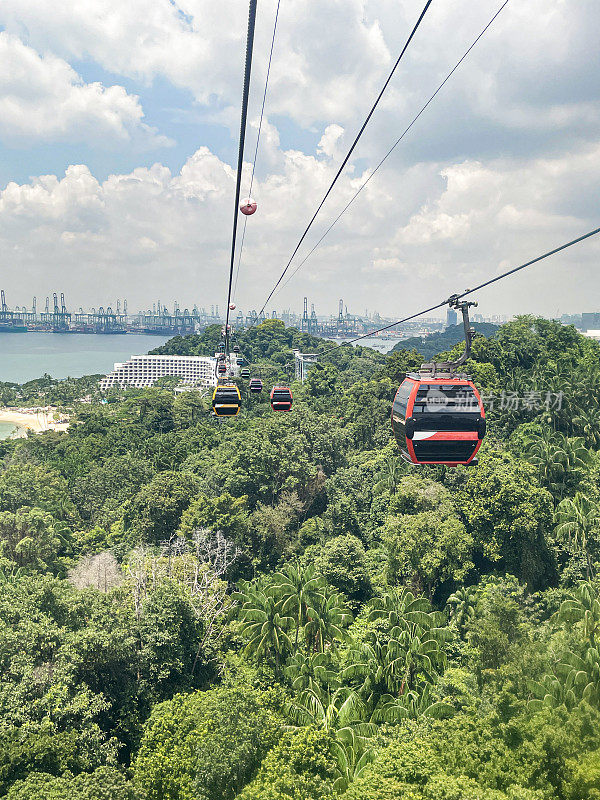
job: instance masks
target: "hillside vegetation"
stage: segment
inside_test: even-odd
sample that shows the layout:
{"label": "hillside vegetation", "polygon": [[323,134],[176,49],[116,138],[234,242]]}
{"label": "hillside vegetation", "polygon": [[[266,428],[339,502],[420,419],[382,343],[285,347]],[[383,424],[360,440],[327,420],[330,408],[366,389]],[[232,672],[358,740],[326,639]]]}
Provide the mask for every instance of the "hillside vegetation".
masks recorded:
{"label": "hillside vegetation", "polygon": [[[439,353],[453,347],[464,339],[464,327],[462,323],[448,327],[444,331],[423,336],[417,336],[399,341],[391,352],[416,349],[425,360],[431,359]],[[499,330],[499,326],[489,323],[474,323],[474,327],[478,336],[492,337]]]}
{"label": "hillside vegetation", "polygon": [[[488,430],[477,468],[412,468],[400,459],[389,428],[390,405],[402,376],[423,360],[415,349],[397,349],[386,358],[367,348],[338,347],[270,320],[238,337],[242,352],[266,384],[292,379],[291,347],[324,354],[303,385],[294,384],[294,408],[289,414],[271,412],[267,396],[247,396],[240,417],[219,423],[209,414],[210,399],[194,391],[174,394],[166,388],[114,391],[104,403],[74,403],[74,384],[32,384],[27,393],[48,391],[73,411],[71,430],[0,443],[0,796],[13,800],[564,800],[594,800],[600,796],[600,411],[600,346],[568,326],[524,316],[475,341],[468,367],[486,399]],[[220,330],[210,327],[203,335],[172,339],[156,353],[214,353]],[[19,397],[20,387],[4,386],[7,398]]]}

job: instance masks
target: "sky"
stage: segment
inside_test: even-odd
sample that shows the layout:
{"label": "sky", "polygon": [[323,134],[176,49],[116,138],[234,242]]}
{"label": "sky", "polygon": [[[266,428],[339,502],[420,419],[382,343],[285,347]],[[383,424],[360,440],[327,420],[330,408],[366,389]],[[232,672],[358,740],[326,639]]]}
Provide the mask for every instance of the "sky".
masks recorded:
{"label": "sky", "polygon": [[[2,0],[0,7],[0,281],[9,305],[31,305],[32,297],[64,291],[69,308],[113,305],[127,297],[130,311],[176,300],[183,306],[225,306],[231,242],[248,0],[26,0]],[[304,295],[320,314],[336,313],[340,297],[351,311],[397,318],[426,307],[600,226],[600,9],[596,0],[510,0],[499,16],[332,231],[266,308],[301,310]],[[259,210],[248,220],[235,297],[239,310],[261,309],[338,168],[422,10],[424,0],[282,0],[253,191]],[[292,273],[502,4],[502,0],[433,0],[383,99],[288,273]],[[535,313],[547,316],[600,310],[599,236],[478,293],[479,314]],[[259,0],[242,194],[248,191],[277,0]]]}

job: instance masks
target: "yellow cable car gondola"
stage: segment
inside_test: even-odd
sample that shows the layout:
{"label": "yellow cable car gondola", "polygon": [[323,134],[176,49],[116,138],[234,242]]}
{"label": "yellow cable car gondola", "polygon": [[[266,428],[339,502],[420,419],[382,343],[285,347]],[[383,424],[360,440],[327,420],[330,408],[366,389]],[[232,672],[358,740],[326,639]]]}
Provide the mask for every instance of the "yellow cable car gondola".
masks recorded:
{"label": "yellow cable car gondola", "polygon": [[216,387],[213,393],[212,402],[212,406],[214,414],[219,417],[235,416],[239,413],[241,406],[241,397],[239,389],[236,384],[226,383]]}

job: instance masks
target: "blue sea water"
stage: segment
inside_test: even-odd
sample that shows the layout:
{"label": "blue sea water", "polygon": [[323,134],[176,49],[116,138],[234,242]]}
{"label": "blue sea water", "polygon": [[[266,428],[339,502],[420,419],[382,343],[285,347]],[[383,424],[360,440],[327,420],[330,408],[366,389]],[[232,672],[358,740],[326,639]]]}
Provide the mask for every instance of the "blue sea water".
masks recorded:
{"label": "blue sea water", "polygon": [[[370,336],[357,342],[355,344],[374,349],[383,354],[385,354],[392,350],[399,340],[397,339],[391,339],[375,336]],[[348,339],[338,337],[336,338],[332,338],[331,341],[341,344]]]}
{"label": "blue sea water", "polygon": [[0,332],[0,381],[22,383],[49,374],[54,378],[79,377],[85,375],[110,372],[115,362],[122,362],[134,354],[143,354],[163,344],[169,337],[145,335],[112,335],[37,333],[12,333]]}
{"label": "blue sea water", "polygon": [[16,429],[16,426],[11,423],[4,422],[0,422],[0,440],[8,438]]}
{"label": "blue sea water", "polygon": [[[144,354],[164,343],[170,337],[146,335],[110,335],[39,333],[12,333],[0,332],[0,382],[11,382],[22,383],[42,376],[46,373],[57,379],[94,374],[105,374],[113,368],[114,363],[126,360],[132,355]],[[372,337],[359,342],[365,346],[372,347],[383,353],[388,352],[397,341]]]}

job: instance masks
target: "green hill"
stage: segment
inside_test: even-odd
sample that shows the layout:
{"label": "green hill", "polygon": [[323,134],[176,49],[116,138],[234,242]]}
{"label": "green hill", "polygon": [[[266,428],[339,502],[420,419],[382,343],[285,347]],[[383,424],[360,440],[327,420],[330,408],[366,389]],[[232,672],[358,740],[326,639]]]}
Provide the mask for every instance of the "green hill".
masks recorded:
{"label": "green hill", "polygon": [[[439,353],[449,350],[458,343],[464,340],[464,330],[462,324],[448,327],[442,332],[433,333],[423,337],[418,336],[399,341],[391,351],[411,350],[416,349],[426,360],[432,358]],[[487,338],[494,336],[500,327],[490,323],[478,323],[474,325],[477,334],[483,335]]]}

